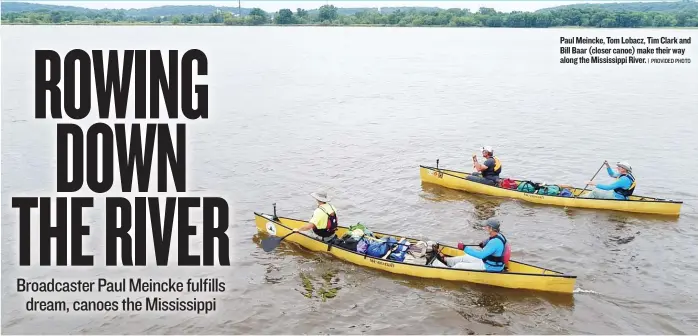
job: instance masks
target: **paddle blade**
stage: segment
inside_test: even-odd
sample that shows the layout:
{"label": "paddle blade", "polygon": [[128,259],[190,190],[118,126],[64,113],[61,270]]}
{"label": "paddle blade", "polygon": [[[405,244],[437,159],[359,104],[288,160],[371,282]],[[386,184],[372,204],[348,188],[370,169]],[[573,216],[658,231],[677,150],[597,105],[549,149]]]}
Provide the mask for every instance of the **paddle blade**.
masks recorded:
{"label": "paddle blade", "polygon": [[283,238],[277,237],[271,237],[265,239],[261,242],[263,250],[266,252],[269,252],[275,249],[280,243]]}

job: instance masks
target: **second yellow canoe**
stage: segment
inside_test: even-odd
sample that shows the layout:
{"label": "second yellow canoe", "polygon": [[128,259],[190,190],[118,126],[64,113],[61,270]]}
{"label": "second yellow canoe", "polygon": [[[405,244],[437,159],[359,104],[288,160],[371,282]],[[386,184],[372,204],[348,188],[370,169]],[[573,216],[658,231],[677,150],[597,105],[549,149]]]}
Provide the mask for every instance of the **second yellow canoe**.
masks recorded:
{"label": "second yellow canoe", "polygon": [[420,166],[420,176],[422,182],[434,184],[453,189],[479,194],[517,199],[533,203],[569,207],[610,210],[638,213],[678,216],[682,205],[682,201],[678,201],[642,196],[631,196],[629,200],[612,200],[579,198],[580,194],[585,195],[591,191],[580,188],[572,188],[571,191],[576,197],[549,196],[503,188],[470,181],[465,178],[469,173],[426,166]]}

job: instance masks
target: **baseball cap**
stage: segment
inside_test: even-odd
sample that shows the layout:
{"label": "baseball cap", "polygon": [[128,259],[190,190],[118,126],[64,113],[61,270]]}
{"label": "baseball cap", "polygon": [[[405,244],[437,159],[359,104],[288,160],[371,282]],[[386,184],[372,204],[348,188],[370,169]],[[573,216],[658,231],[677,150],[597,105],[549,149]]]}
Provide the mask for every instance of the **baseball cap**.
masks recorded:
{"label": "baseball cap", "polygon": [[499,220],[494,218],[489,218],[491,219],[486,220],[485,225],[491,227],[494,231],[499,232],[500,228],[500,222]]}

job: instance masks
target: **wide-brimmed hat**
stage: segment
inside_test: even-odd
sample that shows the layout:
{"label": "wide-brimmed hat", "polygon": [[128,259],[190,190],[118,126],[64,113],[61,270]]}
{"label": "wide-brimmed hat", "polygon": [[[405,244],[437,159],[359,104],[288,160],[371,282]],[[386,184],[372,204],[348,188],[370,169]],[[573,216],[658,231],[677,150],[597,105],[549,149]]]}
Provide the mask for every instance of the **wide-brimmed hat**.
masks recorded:
{"label": "wide-brimmed hat", "polygon": [[481,146],[481,151],[485,151],[489,153],[493,153],[493,148],[490,146],[483,146],[482,148]]}
{"label": "wide-brimmed hat", "polygon": [[633,172],[632,171],[631,165],[628,162],[622,161],[617,163],[617,166],[625,169],[629,172]]}
{"label": "wide-brimmed hat", "polygon": [[315,192],[310,194],[312,197],[321,202],[329,202],[330,200],[328,197],[326,192],[321,191],[319,192]]}

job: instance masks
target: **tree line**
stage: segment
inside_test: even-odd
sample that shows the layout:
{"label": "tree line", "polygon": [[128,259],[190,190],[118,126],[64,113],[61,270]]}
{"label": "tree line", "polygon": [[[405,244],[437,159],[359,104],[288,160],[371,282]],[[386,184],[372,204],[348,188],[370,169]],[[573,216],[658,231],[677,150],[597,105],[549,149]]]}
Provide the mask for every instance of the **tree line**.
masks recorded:
{"label": "tree line", "polygon": [[230,25],[326,25],[347,26],[362,25],[395,26],[502,27],[533,28],[562,27],[567,26],[613,28],[652,27],[698,27],[698,9],[689,7],[673,11],[642,11],[610,10],[592,7],[566,7],[530,12],[499,12],[491,8],[481,8],[474,12],[467,9],[451,9],[434,11],[398,10],[383,14],[377,10],[365,10],[349,15],[340,14],[334,5],[324,5],[315,11],[282,9],[277,12],[270,13],[258,8],[251,9],[246,15],[240,16],[235,12],[217,10],[209,15],[171,15],[165,16],[127,15],[124,10],[105,10],[88,12],[41,10],[20,12],[2,13],[2,24],[167,24],[174,25],[187,24],[192,25],[207,24]]}

